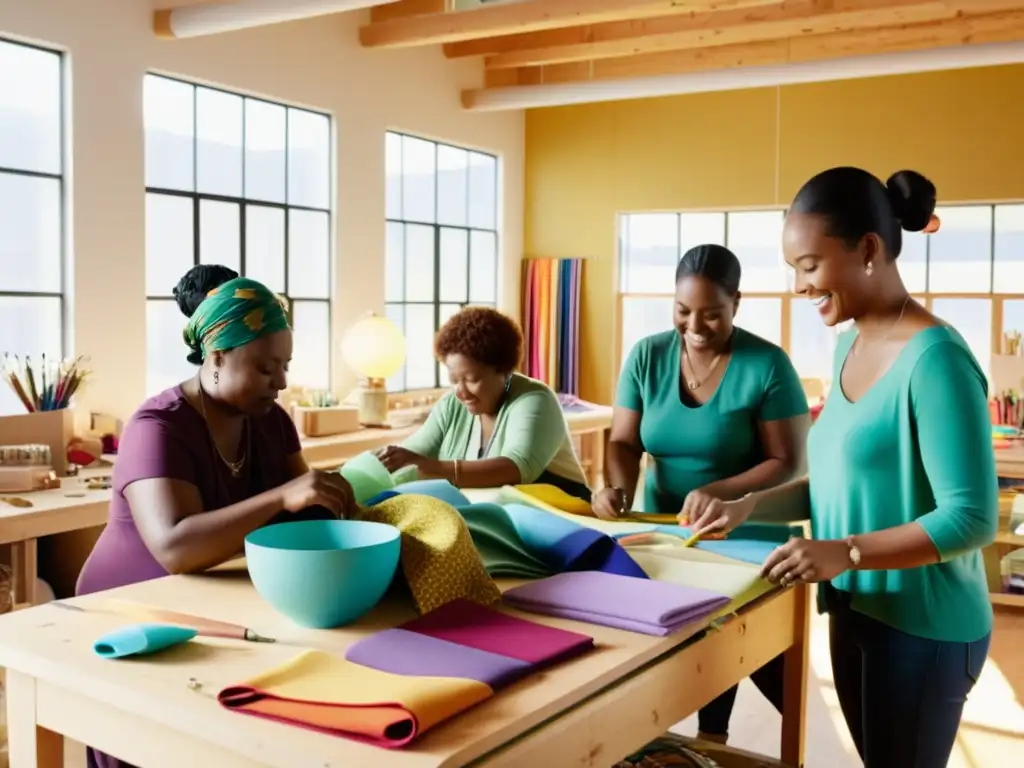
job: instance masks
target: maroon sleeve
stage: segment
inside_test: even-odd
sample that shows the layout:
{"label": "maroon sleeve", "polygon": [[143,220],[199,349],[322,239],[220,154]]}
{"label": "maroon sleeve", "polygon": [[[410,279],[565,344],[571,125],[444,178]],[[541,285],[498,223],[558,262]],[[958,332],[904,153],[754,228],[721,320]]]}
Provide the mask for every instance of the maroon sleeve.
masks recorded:
{"label": "maroon sleeve", "polygon": [[143,479],[164,478],[181,480],[198,486],[194,452],[189,449],[186,437],[173,421],[155,413],[140,412],[127,423],[120,441],[112,479],[113,490],[120,495],[129,484]]}
{"label": "maroon sleeve", "polygon": [[281,445],[285,456],[290,456],[301,452],[302,448],[298,432],[293,420],[284,409],[275,404],[271,415],[278,421],[281,437]]}

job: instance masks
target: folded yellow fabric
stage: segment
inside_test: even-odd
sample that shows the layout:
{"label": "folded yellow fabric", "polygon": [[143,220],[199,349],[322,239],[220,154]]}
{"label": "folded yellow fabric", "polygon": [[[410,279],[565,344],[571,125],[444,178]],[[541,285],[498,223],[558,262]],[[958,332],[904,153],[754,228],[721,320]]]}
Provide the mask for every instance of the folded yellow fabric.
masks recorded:
{"label": "folded yellow fabric", "polygon": [[536,500],[562,511],[579,515],[593,515],[591,504],[581,499],[572,496],[556,486],[545,484],[521,484],[514,487],[519,491]]}
{"label": "folded yellow fabric", "polygon": [[362,510],[358,519],[385,523],[397,527],[401,532],[401,567],[417,608],[423,614],[456,599],[463,598],[484,605],[500,602],[502,592],[487,573],[464,520],[452,506],[434,497],[404,493]]}
{"label": "folded yellow fabric", "polygon": [[484,683],[469,679],[396,675],[359,665],[313,649],[302,653],[282,665],[240,684],[223,689],[218,695],[219,702],[227,709],[392,748],[404,746],[426,730],[492,696],[494,691]]}
{"label": "folded yellow fabric", "polygon": [[762,577],[758,566],[729,559],[690,548],[674,547],[630,548],[629,553],[651,579],[677,584],[681,586],[704,588],[730,597],[732,601],[713,615],[713,619],[732,613],[776,587]]}

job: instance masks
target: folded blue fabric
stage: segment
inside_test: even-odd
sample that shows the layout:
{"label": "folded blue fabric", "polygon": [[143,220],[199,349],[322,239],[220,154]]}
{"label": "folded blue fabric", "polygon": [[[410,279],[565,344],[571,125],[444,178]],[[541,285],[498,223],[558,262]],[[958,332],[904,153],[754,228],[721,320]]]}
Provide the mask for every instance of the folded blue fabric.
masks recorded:
{"label": "folded blue fabric", "polygon": [[615,540],[603,533],[541,509],[519,504],[471,504],[457,508],[464,518],[490,574],[531,578],[572,571],[599,571],[640,578],[648,578],[643,570]]}
{"label": "folded blue fabric", "polygon": [[[455,507],[464,518],[489,574],[525,578],[538,578],[564,572],[585,570],[606,572],[647,579],[645,572],[614,539],[606,534],[545,510],[522,504],[471,503],[467,497],[446,480],[419,480],[397,486],[391,493],[424,495],[439,499]],[[369,503],[378,503],[386,494],[381,494]]]}
{"label": "folded blue fabric", "polygon": [[94,642],[93,649],[96,654],[105,658],[122,658],[130,656],[149,654],[187,642],[196,637],[197,633],[195,629],[181,626],[147,623],[127,626],[106,634]]}
{"label": "folded blue fabric", "polygon": [[402,494],[412,494],[429,496],[443,501],[456,508],[470,503],[469,499],[450,483],[441,479],[432,479],[428,480],[419,480],[401,484],[395,487],[395,492]]}

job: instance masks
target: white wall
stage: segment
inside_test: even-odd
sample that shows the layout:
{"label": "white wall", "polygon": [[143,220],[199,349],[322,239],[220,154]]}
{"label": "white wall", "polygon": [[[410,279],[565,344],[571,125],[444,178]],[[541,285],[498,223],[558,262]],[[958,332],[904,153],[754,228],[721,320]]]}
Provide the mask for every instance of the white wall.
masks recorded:
{"label": "white wall", "polygon": [[[384,132],[390,128],[490,151],[503,158],[502,262],[499,300],[504,310],[518,315],[519,265],[522,250],[524,125],[523,113],[469,114],[459,107],[459,89],[476,85],[482,74],[478,61],[447,62],[438,48],[376,51],[361,49],[356,34],[369,12],[357,12],[215,36],[176,41],[159,40],[153,34],[149,0],[0,0],[0,34],[66,50],[70,66],[70,251],[73,267],[69,305],[75,352],[90,355],[94,374],[78,406],[126,417],[144,397],[146,385],[145,320],[143,74],[153,70],[333,113],[337,134],[336,260],[334,274],[333,336],[336,341],[352,320],[368,310],[383,311],[385,232]],[[353,382],[334,346],[334,383],[343,393]]]}

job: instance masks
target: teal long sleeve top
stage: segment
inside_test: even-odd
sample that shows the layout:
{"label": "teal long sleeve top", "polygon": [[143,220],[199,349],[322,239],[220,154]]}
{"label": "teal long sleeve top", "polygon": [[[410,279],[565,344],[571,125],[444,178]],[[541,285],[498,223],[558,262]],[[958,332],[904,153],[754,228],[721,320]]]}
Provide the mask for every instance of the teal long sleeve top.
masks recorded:
{"label": "teal long sleeve top", "polygon": [[940,563],[904,570],[849,571],[832,580],[833,587],[851,593],[853,609],[909,634],[941,641],[974,642],[991,631],[993,617],[980,549],[994,540],[998,518],[998,488],[988,406],[986,377],[961,336],[947,325],[922,330],[911,339],[888,371],[856,402],[850,402],[841,391],[840,374],[857,332],[844,332],[836,348],[831,394],[809,435],[808,452],[812,527],[815,538],[836,540],[911,523],[920,525],[935,545]]}

